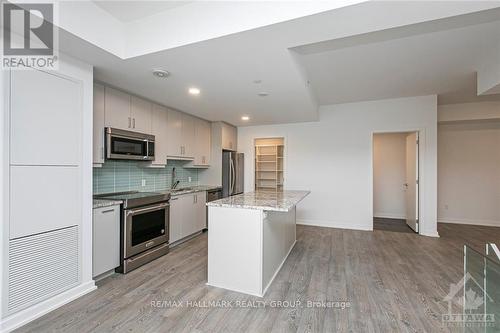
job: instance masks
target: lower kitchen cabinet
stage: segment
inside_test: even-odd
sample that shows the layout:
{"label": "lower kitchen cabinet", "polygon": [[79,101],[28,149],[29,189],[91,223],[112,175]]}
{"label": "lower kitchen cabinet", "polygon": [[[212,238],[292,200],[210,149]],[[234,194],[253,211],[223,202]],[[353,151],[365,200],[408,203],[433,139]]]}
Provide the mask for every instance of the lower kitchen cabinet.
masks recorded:
{"label": "lower kitchen cabinet", "polygon": [[170,203],[170,227],[169,240],[171,244],[188,236],[203,230],[206,226],[206,192],[196,192],[172,197]]}
{"label": "lower kitchen cabinet", "polygon": [[106,207],[96,208],[93,209],[93,272],[92,276],[95,277],[114,269],[120,265],[120,205],[115,205]]}

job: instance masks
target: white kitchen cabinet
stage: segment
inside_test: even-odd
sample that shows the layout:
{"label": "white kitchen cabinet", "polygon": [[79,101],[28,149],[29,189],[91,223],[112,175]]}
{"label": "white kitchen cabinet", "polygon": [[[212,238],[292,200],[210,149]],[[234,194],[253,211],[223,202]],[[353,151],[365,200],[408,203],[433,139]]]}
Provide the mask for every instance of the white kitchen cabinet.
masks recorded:
{"label": "white kitchen cabinet", "polygon": [[131,121],[131,130],[133,131],[150,134],[151,132],[152,104],[146,100],[131,95],[131,111],[130,115]]}
{"label": "white kitchen cabinet", "polygon": [[195,155],[195,117],[173,110],[168,110],[168,116],[167,151],[170,158],[190,160],[193,160]]}
{"label": "white kitchen cabinet", "polygon": [[236,151],[237,149],[237,128],[231,125],[224,123],[222,123],[222,149],[227,150]]}
{"label": "white kitchen cabinet", "polygon": [[193,194],[188,194],[184,196],[184,215],[183,222],[181,228],[182,237],[186,237],[200,230],[196,230],[197,223],[196,198],[196,193],[191,193]]}
{"label": "white kitchen cabinet", "polygon": [[149,134],[151,131],[151,113],[152,103],[138,97],[132,96],[124,92],[106,86],[105,91],[105,125],[109,127],[145,133]]}
{"label": "white kitchen cabinet", "polygon": [[171,244],[193,234],[203,230],[206,226],[206,192],[197,192],[188,194],[175,196],[171,198],[170,205],[170,229],[169,240]]}
{"label": "white kitchen cabinet", "polygon": [[207,196],[206,192],[197,192],[196,195],[195,203],[196,219],[196,225],[195,230],[198,231],[205,229],[207,227],[206,225],[207,217],[206,196]]}
{"label": "white kitchen cabinet", "polygon": [[201,119],[197,119],[195,123],[195,155],[194,159],[193,166],[210,166],[211,142],[211,124],[207,121]]}
{"label": "white kitchen cabinet", "polygon": [[196,118],[187,114],[182,114],[182,136],[183,156],[187,158],[194,158],[195,154],[195,122]]}
{"label": "white kitchen cabinet", "polygon": [[153,166],[165,166],[167,162],[168,148],[168,111],[165,107],[155,104],[152,105],[151,122],[151,132],[155,137],[155,160],[150,164]]}
{"label": "white kitchen cabinet", "polygon": [[169,243],[171,244],[181,239],[182,237],[181,228],[183,217],[183,213],[184,209],[183,206],[184,200],[180,200],[181,197],[177,196],[175,197],[171,197],[170,202],[169,233]]}
{"label": "white kitchen cabinet", "polygon": [[175,110],[168,109],[167,142],[167,152],[168,156],[173,157],[183,157],[182,151],[183,153],[182,144],[182,113]]}
{"label": "white kitchen cabinet", "polygon": [[104,163],[104,145],[105,103],[105,87],[100,84],[94,83],[93,92],[93,162],[94,166],[98,166]]}
{"label": "white kitchen cabinet", "polygon": [[97,208],[93,209],[93,272],[92,276],[95,277],[111,270],[112,270],[120,265],[120,205],[113,205],[115,206]]}
{"label": "white kitchen cabinet", "polygon": [[126,130],[131,130],[132,122],[130,113],[131,103],[131,96],[126,93],[109,87],[105,87],[105,126],[115,128]]}

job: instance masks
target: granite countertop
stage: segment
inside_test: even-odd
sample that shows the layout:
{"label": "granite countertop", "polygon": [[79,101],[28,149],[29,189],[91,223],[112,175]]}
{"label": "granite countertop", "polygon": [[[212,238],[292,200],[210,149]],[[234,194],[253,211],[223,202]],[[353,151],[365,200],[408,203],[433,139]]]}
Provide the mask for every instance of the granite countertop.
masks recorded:
{"label": "granite countertop", "polygon": [[280,192],[262,191],[257,191],[255,192],[250,192],[225,198],[207,203],[207,206],[212,207],[242,208],[247,209],[253,209],[269,211],[275,211],[288,212],[310,193],[310,191],[284,191]]}
{"label": "granite countertop", "polygon": [[198,186],[193,186],[186,189],[179,188],[178,190],[174,191],[169,190],[161,191],[159,192],[162,193],[170,193],[172,197],[173,196],[177,196],[192,193],[198,192],[207,191],[215,189],[220,189],[221,187],[222,186],[202,185],[196,185]]}
{"label": "granite countertop", "polygon": [[94,209],[97,208],[107,207],[117,205],[123,204],[121,200],[116,200],[98,199],[93,199],[93,207]]}
{"label": "granite countertop", "polygon": [[[160,193],[169,193],[173,196],[183,195],[191,193],[207,191],[215,189],[220,189],[222,186],[202,185],[198,185],[196,186],[192,186],[185,190],[181,188],[177,191],[166,190],[162,191],[154,191]],[[124,202],[120,200],[112,200],[100,198],[96,199],[94,197],[93,202],[93,208],[98,208],[111,206],[118,205]]]}

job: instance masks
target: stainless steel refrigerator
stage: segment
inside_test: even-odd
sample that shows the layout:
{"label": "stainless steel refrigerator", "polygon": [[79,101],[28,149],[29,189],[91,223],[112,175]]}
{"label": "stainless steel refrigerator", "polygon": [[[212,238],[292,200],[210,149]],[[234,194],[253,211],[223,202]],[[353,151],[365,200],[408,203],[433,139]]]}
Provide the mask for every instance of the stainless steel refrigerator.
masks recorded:
{"label": "stainless steel refrigerator", "polygon": [[222,197],[226,197],[234,195],[243,193],[244,189],[244,154],[230,151],[223,151],[222,170]]}

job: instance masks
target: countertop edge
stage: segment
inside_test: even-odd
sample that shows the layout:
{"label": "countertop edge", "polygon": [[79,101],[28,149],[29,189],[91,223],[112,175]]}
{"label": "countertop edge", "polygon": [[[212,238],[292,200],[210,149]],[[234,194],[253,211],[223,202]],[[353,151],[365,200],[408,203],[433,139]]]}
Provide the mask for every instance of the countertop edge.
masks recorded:
{"label": "countertop edge", "polygon": [[101,208],[105,207],[109,207],[119,205],[120,205],[124,202],[122,200],[118,200],[100,199],[93,199],[93,209]]}
{"label": "countertop edge", "polygon": [[207,208],[208,207],[231,208],[243,209],[247,209],[267,211],[284,212],[289,212],[292,208],[296,206],[306,197],[312,192],[310,191],[300,191],[305,194],[298,200],[292,204],[282,208],[264,206],[256,205],[245,205],[230,203],[224,203],[210,202],[206,203]]}

